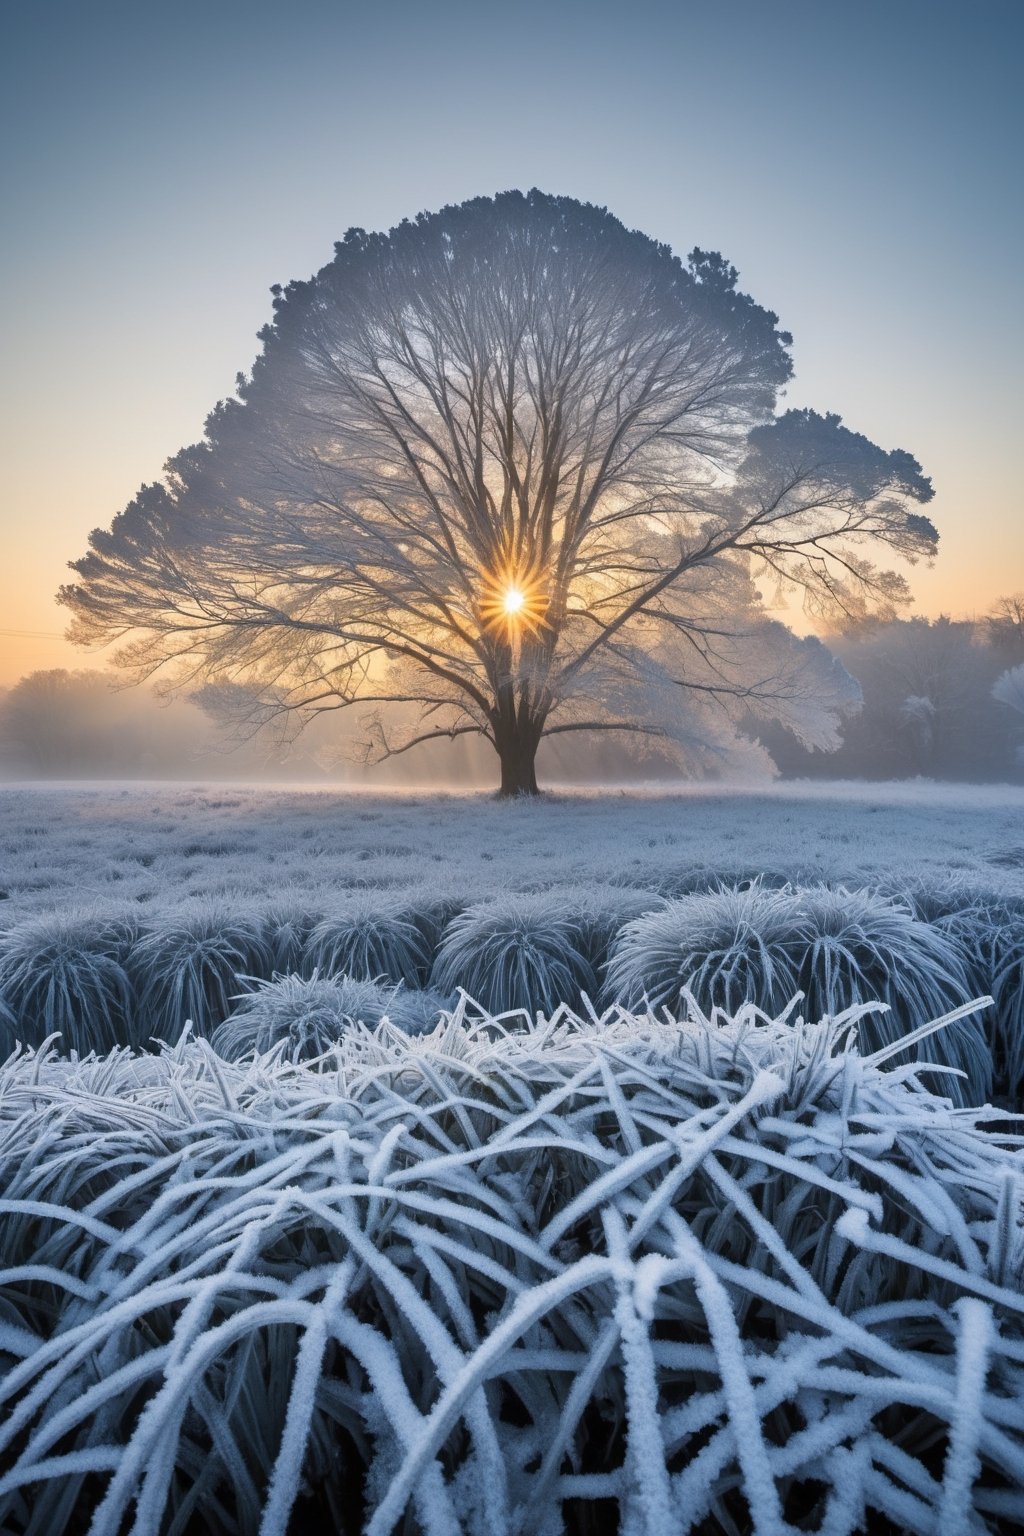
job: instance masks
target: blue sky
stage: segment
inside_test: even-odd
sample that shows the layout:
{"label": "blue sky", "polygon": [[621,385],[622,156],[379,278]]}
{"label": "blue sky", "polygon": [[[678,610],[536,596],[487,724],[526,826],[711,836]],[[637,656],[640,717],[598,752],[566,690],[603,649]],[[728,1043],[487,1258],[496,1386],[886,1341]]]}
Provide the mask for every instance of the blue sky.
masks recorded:
{"label": "blue sky", "polygon": [[5,331],[0,479],[0,626],[37,634],[0,637],[0,684],[35,666],[84,663],[57,638],[64,619],[51,600],[66,564],[175,449],[200,435],[205,414],[252,362],[272,283],[310,275],[348,226],[386,227],[420,210],[518,185],[591,199],[684,254],[695,244],[721,250],[740,268],[742,285],[794,331],[796,375],[788,400],[835,411],[883,444],[911,449],[934,479],[942,550],[934,571],[913,576],[919,612],[982,611],[997,594],[1024,588],[1024,533],[1018,454],[1023,339],[1020,67],[1024,3],[890,3],[580,4],[388,4],[367,8],[305,0],[282,7],[256,4],[23,5],[8,12],[2,54]]}

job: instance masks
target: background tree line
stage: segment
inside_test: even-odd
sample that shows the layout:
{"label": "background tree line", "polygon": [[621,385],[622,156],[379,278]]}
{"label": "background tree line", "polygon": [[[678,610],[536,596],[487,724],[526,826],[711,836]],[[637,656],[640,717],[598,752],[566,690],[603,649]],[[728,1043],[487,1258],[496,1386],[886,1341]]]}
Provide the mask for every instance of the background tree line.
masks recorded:
{"label": "background tree line", "polygon": [[[750,721],[747,727],[785,777],[899,778],[917,776],[974,780],[1003,780],[1024,777],[1024,714],[1012,703],[1024,670],[1024,593],[1001,599],[983,620],[876,619],[853,624],[825,638],[827,646],[861,685],[863,710],[845,721],[836,752],[808,751],[783,727]],[[152,690],[123,688],[101,671],[34,671],[0,696],[0,773],[7,777],[262,777],[391,784],[407,782],[479,786],[489,783],[488,755],[472,743],[441,743],[419,763],[353,767],[347,755],[354,728],[331,718],[315,723],[293,744],[264,733],[251,741],[234,741],[195,703],[185,698],[161,699]],[[678,765],[654,754],[639,758],[624,745],[606,742],[585,756],[552,741],[547,772],[560,782],[678,777]],[[708,772],[707,764],[693,764],[690,772]]]}
{"label": "background tree line", "polygon": [[824,637],[828,648],[859,682],[863,695],[863,709],[843,723],[841,744],[835,753],[808,752],[784,728],[757,726],[757,733],[783,775],[882,779],[921,776],[956,780],[1003,780],[1024,777],[1024,716],[1006,696],[1006,684],[992,695],[999,679],[1013,678],[1024,663],[1024,592],[1000,599],[982,620],[957,620],[950,617],[866,620]]}

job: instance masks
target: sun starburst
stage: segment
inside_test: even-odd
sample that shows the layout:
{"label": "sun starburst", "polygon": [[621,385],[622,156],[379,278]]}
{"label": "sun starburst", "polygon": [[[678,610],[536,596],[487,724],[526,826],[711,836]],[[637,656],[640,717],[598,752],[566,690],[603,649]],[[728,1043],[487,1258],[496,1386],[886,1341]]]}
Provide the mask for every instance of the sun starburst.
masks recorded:
{"label": "sun starburst", "polygon": [[549,601],[545,582],[536,574],[517,565],[507,565],[497,570],[482,573],[479,612],[483,627],[490,630],[504,629],[510,641],[521,637],[524,631],[536,634],[545,624]]}

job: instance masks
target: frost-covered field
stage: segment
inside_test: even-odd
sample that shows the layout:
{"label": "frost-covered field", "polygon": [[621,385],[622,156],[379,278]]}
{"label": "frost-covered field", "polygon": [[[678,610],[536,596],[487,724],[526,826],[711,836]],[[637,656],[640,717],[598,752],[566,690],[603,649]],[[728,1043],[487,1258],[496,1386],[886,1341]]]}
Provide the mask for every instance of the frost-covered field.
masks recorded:
{"label": "frost-covered field", "polygon": [[386,795],[243,787],[166,785],[9,786],[0,790],[0,886],[10,907],[0,907],[0,924],[26,913],[103,898],[136,903],[176,904],[198,895],[242,897],[430,887],[467,902],[501,890],[532,891],[563,883],[610,881],[670,895],[699,879],[767,874],[859,884],[920,876],[939,888],[958,881],[992,894],[1024,895],[1024,788],[919,784],[789,784],[753,791],[697,788],[671,794],[609,796],[576,792],[538,804],[496,803],[483,795]]}
{"label": "frost-covered field", "polygon": [[395,796],[177,786],[17,786],[0,793],[0,1035],[14,1051],[0,1070],[0,1530],[7,1536],[356,1536],[739,1536],[1007,1533],[1024,1529],[1024,1145],[1008,1109],[1024,1099],[1024,790],[925,786],[820,786],[621,797],[575,794],[525,806],[470,796]]}

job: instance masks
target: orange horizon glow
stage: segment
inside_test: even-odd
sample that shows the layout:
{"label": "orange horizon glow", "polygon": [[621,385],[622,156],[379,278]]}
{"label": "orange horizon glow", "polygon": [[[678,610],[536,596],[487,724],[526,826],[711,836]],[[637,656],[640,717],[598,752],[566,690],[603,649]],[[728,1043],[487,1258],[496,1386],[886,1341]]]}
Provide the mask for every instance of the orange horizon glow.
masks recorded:
{"label": "orange horizon glow", "polygon": [[[114,646],[90,649],[72,645],[61,632],[67,611],[55,605],[50,594],[66,575],[66,551],[36,544],[19,549],[16,538],[0,539],[8,564],[0,563],[0,603],[6,623],[0,624],[0,689],[7,689],[32,672],[59,669],[71,671],[111,669]],[[1000,597],[1024,588],[1024,562],[1004,561],[1001,583],[982,551],[965,552],[958,569],[949,553],[944,559],[940,544],[939,570],[918,567],[908,573],[916,601],[900,616],[933,620],[945,614],[957,621],[982,619]],[[503,580],[485,582],[477,620],[486,628],[504,627],[511,632],[527,628],[535,632],[544,625],[547,606],[546,594],[534,583],[506,576]],[[768,599],[768,613],[801,634],[820,631],[795,604],[778,606]]]}

